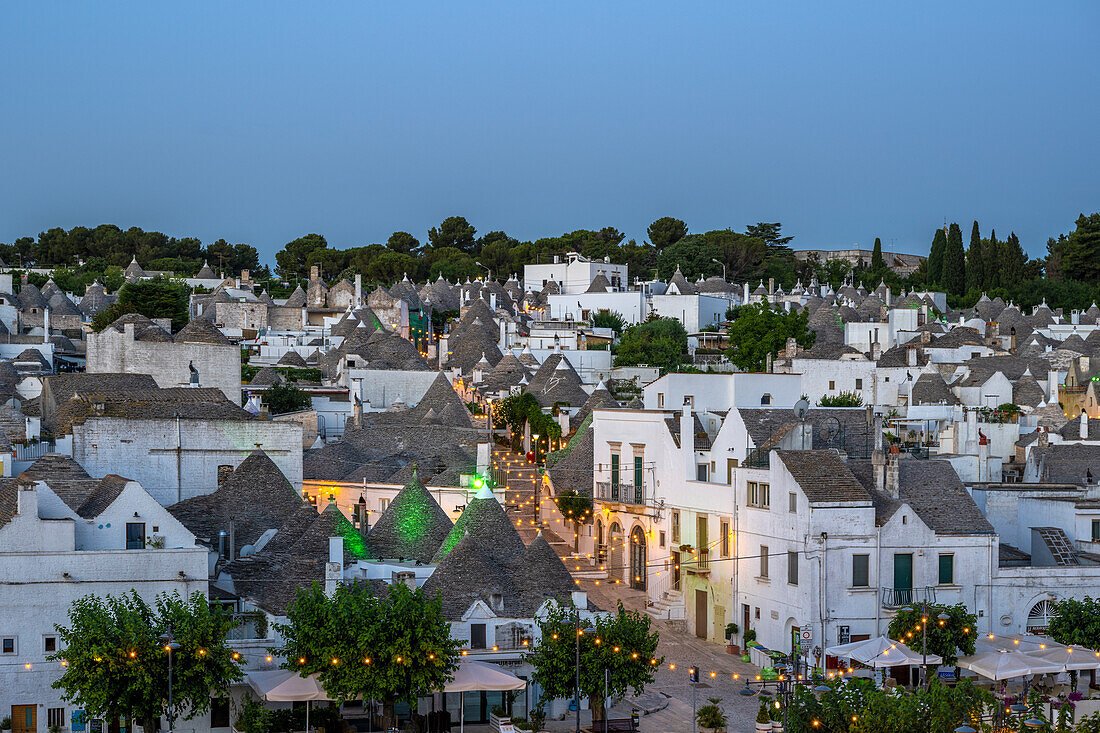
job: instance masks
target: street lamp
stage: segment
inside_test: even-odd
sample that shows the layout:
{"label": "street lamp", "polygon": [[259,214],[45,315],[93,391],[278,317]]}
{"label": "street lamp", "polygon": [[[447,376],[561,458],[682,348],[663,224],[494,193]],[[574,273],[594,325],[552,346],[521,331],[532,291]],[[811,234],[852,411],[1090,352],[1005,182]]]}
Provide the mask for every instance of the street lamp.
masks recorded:
{"label": "street lamp", "polygon": [[[921,610],[922,651],[922,672],[924,676],[924,683],[926,687],[929,681],[927,670],[927,629],[928,623],[927,604],[921,603]],[[942,627],[951,618],[945,613],[941,612],[937,617],[938,624]],[[915,610],[912,607],[907,605],[900,610],[908,612]]]}
{"label": "street lamp", "polygon": [[487,273],[486,284],[491,278],[491,269],[487,267],[478,261],[475,261],[475,264],[483,269],[485,269]]}
{"label": "street lamp", "polygon": [[712,263],[720,264],[722,268],[723,276],[722,275],[724,282],[726,279],[726,264],[716,259],[712,258]]}
{"label": "street lamp", "polygon": [[172,627],[170,623],[166,632],[158,638],[164,643],[164,648],[168,655],[168,724],[170,733],[174,730],[174,710],[173,687],[173,652],[180,648],[180,644],[174,640]]}

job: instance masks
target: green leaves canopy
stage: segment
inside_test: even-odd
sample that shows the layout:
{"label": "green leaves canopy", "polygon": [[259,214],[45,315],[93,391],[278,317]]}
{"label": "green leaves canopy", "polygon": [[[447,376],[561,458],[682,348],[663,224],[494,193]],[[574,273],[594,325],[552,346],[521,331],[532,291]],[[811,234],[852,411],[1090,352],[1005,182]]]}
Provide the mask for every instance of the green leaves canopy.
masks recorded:
{"label": "green leaves canopy", "polygon": [[615,349],[615,365],[620,366],[645,364],[659,368],[664,372],[673,370],[685,361],[687,348],[687,334],[682,324],[674,318],[654,317],[640,324],[627,328],[623,333],[620,342]]}
{"label": "green leaves canopy", "polygon": [[1069,598],[1059,600],[1055,607],[1055,613],[1049,624],[1048,631],[1049,635],[1060,644],[1082,646],[1096,650],[1100,648],[1100,599],[1087,596],[1082,600]]}
{"label": "green leaves canopy", "polygon": [[734,319],[728,331],[732,346],[727,353],[731,361],[739,368],[745,371],[765,371],[768,354],[774,358],[785,346],[788,338],[795,338],[800,347],[809,349],[816,340],[816,332],[807,329],[809,312],[794,313],[774,310],[764,302],[736,308],[730,314]]}
{"label": "green leaves canopy", "polygon": [[236,624],[220,604],[211,605],[205,596],[197,592],[185,599],[178,594],[160,594],[151,608],[135,591],[119,597],[89,595],[75,601],[69,611],[69,626],[56,626],[63,649],[48,658],[65,663],[65,672],[52,686],[63,691],[63,698],[84,708],[90,716],[106,719],[135,716],[147,721],[167,714],[168,654],[159,638],[171,625],[179,650],[173,653],[173,681],[174,715],[190,718],[209,710],[212,692],[227,692],[230,684],[242,678],[240,667],[225,637]]}
{"label": "green leaves canopy", "polygon": [[[932,604],[923,609],[899,610],[890,623],[888,633],[891,638],[904,644],[919,654],[923,653],[924,623],[923,618],[927,618],[927,653],[941,656],[946,666],[954,666],[960,651],[964,655],[974,654],[977,635],[977,617],[966,609],[965,604],[960,603],[952,606]],[[950,618],[941,625],[936,618],[944,613]]]}
{"label": "green leaves canopy", "polygon": [[[630,689],[636,695],[641,694],[647,684],[653,682],[655,671],[664,659],[655,656],[659,638],[658,633],[650,630],[650,617],[625,609],[620,601],[616,614],[598,617],[580,625],[593,625],[594,632],[585,632],[580,638],[580,692],[598,707],[602,706],[605,668],[609,671],[608,695],[619,699]],[[576,609],[554,606],[539,623],[541,638],[528,654],[527,660],[534,668],[534,679],[542,688],[546,698],[573,698],[576,674],[577,614]]]}
{"label": "green leaves canopy", "polygon": [[450,625],[443,616],[440,598],[427,598],[419,587],[415,591],[403,584],[391,584],[380,597],[373,594],[369,585],[362,583],[341,584],[330,598],[318,584],[308,588],[300,588],[288,611],[288,624],[276,626],[285,644],[272,652],[285,656],[283,667],[305,676],[317,673],[322,686],[334,700],[371,698],[385,701],[391,710],[393,700],[402,699],[413,705],[417,697],[440,689],[452,678],[459,659],[459,643],[450,637]]}

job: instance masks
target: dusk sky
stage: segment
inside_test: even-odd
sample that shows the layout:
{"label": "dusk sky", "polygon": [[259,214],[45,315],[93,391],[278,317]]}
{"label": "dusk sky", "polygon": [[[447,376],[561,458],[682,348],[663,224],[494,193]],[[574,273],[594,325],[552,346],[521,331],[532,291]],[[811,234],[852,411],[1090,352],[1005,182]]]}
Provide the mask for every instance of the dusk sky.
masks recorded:
{"label": "dusk sky", "polygon": [[947,220],[1017,233],[1029,255],[1043,254],[1047,237],[1072,230],[1076,215],[1100,210],[1100,3],[1082,2],[760,3],[515,2],[191,3],[19,3],[0,10],[0,171],[0,242],[52,228],[107,223],[255,245],[267,263],[285,242],[308,232],[321,232],[335,248],[382,242],[396,229],[425,239],[427,229],[448,215],[462,214],[481,232],[501,229],[523,240],[584,228],[617,227],[640,242],[650,221],[665,214],[684,219],[692,232],[779,220],[797,248],[842,248],[882,238],[885,248],[926,254],[933,228]]}

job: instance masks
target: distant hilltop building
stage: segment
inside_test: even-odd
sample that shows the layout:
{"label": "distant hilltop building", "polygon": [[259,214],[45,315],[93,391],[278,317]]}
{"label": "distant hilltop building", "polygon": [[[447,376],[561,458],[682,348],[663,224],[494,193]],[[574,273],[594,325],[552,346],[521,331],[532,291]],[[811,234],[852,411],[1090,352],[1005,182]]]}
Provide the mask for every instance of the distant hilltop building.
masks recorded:
{"label": "distant hilltop building", "polygon": [[[854,266],[862,262],[865,267],[869,267],[872,259],[872,249],[847,249],[845,250],[798,250],[793,253],[798,260],[805,261],[814,258],[821,262],[832,260],[843,260]],[[883,257],[888,267],[900,276],[904,277],[913,274],[927,258],[923,256],[883,251]]]}

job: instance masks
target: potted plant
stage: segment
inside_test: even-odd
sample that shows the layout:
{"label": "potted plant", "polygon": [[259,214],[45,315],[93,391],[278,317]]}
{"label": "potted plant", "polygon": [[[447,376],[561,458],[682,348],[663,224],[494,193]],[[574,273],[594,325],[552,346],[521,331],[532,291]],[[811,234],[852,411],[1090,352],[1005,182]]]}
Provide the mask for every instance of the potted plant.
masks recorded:
{"label": "potted plant", "polygon": [[507,722],[508,718],[504,707],[500,705],[496,705],[491,708],[490,715],[490,726],[495,730],[499,731],[502,723]]}
{"label": "potted plant", "polygon": [[744,653],[742,657],[742,661],[748,663],[752,661],[748,651],[750,647],[756,644],[756,631],[750,628],[746,628],[743,635],[744,647]]}
{"label": "potted plant", "polygon": [[772,705],[769,710],[771,719],[771,727],[772,733],[783,733],[782,711],[776,706]]}
{"label": "potted plant", "polygon": [[0,731],[6,731],[11,729],[12,725],[12,721],[10,717],[6,716],[0,719]]}
{"label": "potted plant", "polygon": [[709,704],[703,706],[696,712],[696,719],[700,728],[704,729],[708,729],[716,733],[720,733],[724,732],[727,724],[727,720],[719,705],[721,698],[708,698]]}
{"label": "potted plant", "polygon": [[727,654],[740,654],[740,647],[734,642],[734,638],[739,631],[739,626],[735,623],[731,622],[726,625]]}
{"label": "potted plant", "polygon": [[769,707],[770,698],[762,698],[756,719],[755,729],[756,733],[771,733],[772,729]]}
{"label": "potted plant", "polygon": [[546,711],[541,700],[534,709],[529,711],[528,717],[533,733],[541,733],[546,717]]}

